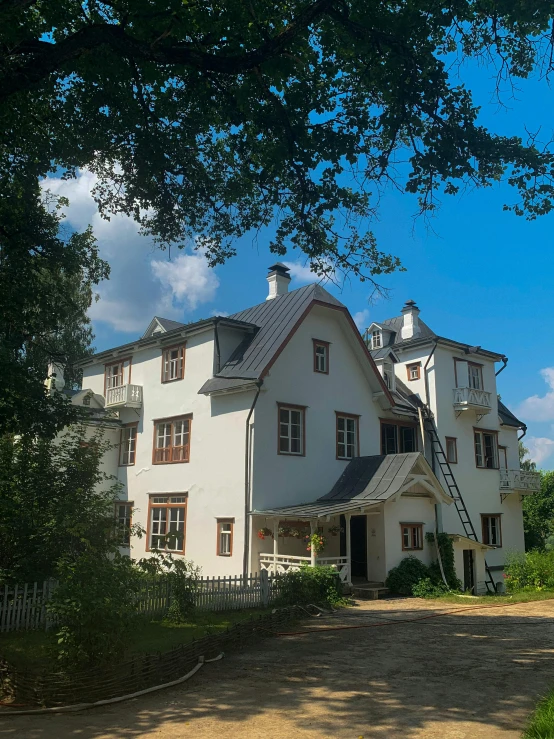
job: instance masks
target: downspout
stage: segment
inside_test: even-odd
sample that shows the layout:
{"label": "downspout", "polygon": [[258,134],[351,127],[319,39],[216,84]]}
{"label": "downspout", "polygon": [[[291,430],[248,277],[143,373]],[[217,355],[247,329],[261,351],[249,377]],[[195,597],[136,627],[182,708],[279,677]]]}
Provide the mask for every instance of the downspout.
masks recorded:
{"label": "downspout", "polygon": [[250,504],[250,422],[263,384],[263,380],[259,380],[256,384],[257,390],[246,420],[245,435],[245,489],[244,512],[244,542],[243,565],[243,573],[244,577],[248,577],[250,540],[249,520]]}
{"label": "downspout", "polygon": [[521,427],[523,431],[522,435],[518,437],[518,442],[521,441],[526,434],[527,432],[527,425],[526,427],[525,425]]}
{"label": "downspout", "polygon": [[219,339],[218,331],[218,327],[219,321],[215,319],[214,328],[214,335],[216,351],[216,370],[214,374],[215,376],[220,372],[221,368],[221,357]]}
{"label": "downspout", "polygon": [[503,361],[503,366],[495,373],[495,377],[499,375],[506,367],[508,362],[508,358],[506,356],[502,356],[501,359],[502,363]]}
{"label": "downspout", "polygon": [[[424,377],[425,397],[425,404],[430,414],[431,412],[429,401],[429,385],[427,369],[430,362],[434,354],[438,344],[438,337],[434,343],[432,350],[424,366],[423,371]],[[431,464],[433,472],[435,473],[435,455],[431,453]],[[425,447],[425,441],[426,440],[422,439],[423,443]]]}

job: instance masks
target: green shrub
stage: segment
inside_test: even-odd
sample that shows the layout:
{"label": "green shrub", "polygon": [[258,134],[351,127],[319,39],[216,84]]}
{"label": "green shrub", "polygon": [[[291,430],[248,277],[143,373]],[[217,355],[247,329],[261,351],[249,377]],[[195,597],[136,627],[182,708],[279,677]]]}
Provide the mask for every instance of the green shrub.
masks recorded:
{"label": "green shrub", "polygon": [[429,578],[429,568],[420,560],[413,556],[408,556],[401,561],[399,565],[389,571],[385,584],[388,589],[393,593],[404,595],[412,595],[414,586],[422,580]]}
{"label": "green shrub", "polygon": [[139,560],[138,565],[142,572],[151,577],[168,582],[170,595],[170,605],[164,620],[175,624],[184,623],[191,612],[195,607],[195,595],[200,577],[201,569],[191,561],[182,559],[176,560],[172,556],[157,552],[151,558]]}
{"label": "green shrub", "polygon": [[127,646],[131,623],[135,617],[135,597],[138,587],[139,575],[129,558],[117,555],[110,557],[89,550],[75,558],[66,557],[58,563],[59,582],[47,607],[57,632],[57,657],[63,668],[72,669],[108,663],[118,659],[124,652]]}
{"label": "green shrub", "polygon": [[297,571],[288,571],[280,579],[280,595],[277,603],[284,605],[306,604],[310,603],[334,605],[340,604],[343,600],[339,575],[334,568],[326,566],[310,567],[306,566]]}
{"label": "green shrub", "polygon": [[[435,560],[429,567],[430,578],[437,587],[444,588],[444,592],[451,590],[462,590],[462,583],[458,578],[456,572],[453,542],[447,533],[438,533],[437,538],[438,545],[445,578],[449,587],[445,586],[438,560]],[[435,534],[428,532],[425,539],[433,546],[436,552],[435,538]]]}
{"label": "green shrub", "polygon": [[554,550],[542,551],[534,550],[526,553],[508,553],[505,566],[505,580],[507,591],[512,592],[526,590],[538,591],[554,589]]}
{"label": "green shrub", "polygon": [[412,587],[412,596],[423,598],[436,598],[449,592],[449,589],[442,580],[438,583],[433,579],[428,577],[420,580]]}

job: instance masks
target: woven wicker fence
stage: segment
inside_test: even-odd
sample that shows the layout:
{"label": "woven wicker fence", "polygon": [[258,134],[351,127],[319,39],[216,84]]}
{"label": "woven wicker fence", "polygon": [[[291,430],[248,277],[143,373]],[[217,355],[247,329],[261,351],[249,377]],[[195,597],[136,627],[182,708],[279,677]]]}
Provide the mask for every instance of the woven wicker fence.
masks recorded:
{"label": "woven wicker fence", "polygon": [[183,676],[197,663],[200,656],[210,659],[222,652],[236,650],[252,643],[255,638],[268,636],[299,615],[300,611],[295,606],[259,616],[236,624],[223,633],[207,636],[162,654],[142,655],[107,668],[94,668],[72,673],[21,671],[0,660],[0,689],[3,699],[13,698],[14,702],[31,707],[44,706],[49,707],[93,702],[130,694],[151,687],[169,682]]}

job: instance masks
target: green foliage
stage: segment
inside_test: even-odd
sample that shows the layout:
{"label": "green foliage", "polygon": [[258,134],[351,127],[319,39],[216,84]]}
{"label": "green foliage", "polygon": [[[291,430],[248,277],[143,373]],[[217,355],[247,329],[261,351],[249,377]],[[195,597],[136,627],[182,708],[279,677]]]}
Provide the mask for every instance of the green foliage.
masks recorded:
{"label": "green foliage", "polygon": [[93,286],[108,275],[108,265],[100,259],[90,227],[83,233],[63,233],[59,209],[66,201],[42,196],[37,180],[24,183],[0,180],[0,316],[0,365],[2,369],[2,381],[0,385],[0,428],[2,432],[29,433],[50,437],[78,416],[78,411],[62,393],[47,393],[44,382],[48,375],[48,364],[53,363],[63,370],[67,386],[71,387],[80,377],[74,363],[89,352],[93,336],[87,312],[93,299]]}
{"label": "green foliage", "polygon": [[525,546],[527,550],[537,549],[541,550],[549,546],[549,540],[554,534],[554,472],[541,472],[541,490],[531,495],[525,496],[522,503],[524,522]]}
{"label": "green foliage", "polygon": [[282,605],[306,604],[310,603],[336,605],[340,604],[343,600],[339,575],[334,568],[326,566],[318,566],[314,567],[302,567],[297,571],[288,571],[280,579],[280,594],[278,602]]}
{"label": "green foliage", "polygon": [[554,739],[554,690],[551,690],[548,694],[541,699],[536,708],[524,733],[522,739]]}
{"label": "green foliage", "polygon": [[443,582],[437,583],[435,579],[429,577],[419,580],[412,588],[412,595],[416,597],[425,598],[435,598],[440,597],[449,592],[449,588]]}
{"label": "green foliage", "polygon": [[74,426],[55,441],[25,435],[17,438],[7,435],[0,437],[0,582],[4,579],[20,582],[31,582],[57,576],[57,562],[64,557],[77,558],[87,550],[101,554],[118,549],[114,534],[114,501],[121,487],[101,471],[101,459],[110,446],[100,430],[88,439],[85,427]]}
{"label": "green foliage", "polygon": [[388,573],[385,585],[392,593],[403,595],[412,595],[414,587],[421,581],[429,578],[429,568],[420,560],[413,556],[408,556],[402,560],[398,566],[391,569]]}
{"label": "green foliage", "polygon": [[76,557],[64,556],[58,564],[59,583],[47,608],[56,625],[58,645],[57,654],[60,665],[67,669],[73,669],[114,662],[123,655],[129,642],[131,624],[135,616],[134,599],[139,586],[140,576],[130,559],[117,554],[109,556],[88,550]]}
{"label": "green foliage", "polygon": [[71,177],[79,167],[89,167],[99,178],[96,195],[104,212],[122,211],[132,215],[163,242],[182,244],[199,234],[213,265],[235,253],[233,243],[242,235],[279,220],[270,248],[278,255],[291,247],[302,251],[319,274],[336,269],[351,270],[367,278],[398,269],[398,259],[379,250],[374,235],[363,228],[374,215],[382,190],[390,182],[417,195],[422,212],[433,213],[440,193],[456,194],[462,185],[490,186],[506,175],[519,196],[514,211],[533,218],[553,208],[552,152],[538,143],[484,129],[469,89],[459,81],[450,58],[498,61],[498,86],[506,77],[525,78],[550,64],[552,4],[486,3],[464,0],[444,6],[423,0],[385,0],[377,4],[361,0],[293,0],[253,4],[235,0],[198,3],[179,0],[144,0],[82,3],[60,0],[54,2],[3,2],[0,6],[0,183],[22,175],[34,181],[55,169]]}
{"label": "green foliage", "polygon": [[[429,566],[430,577],[434,584],[439,588],[444,586],[446,590],[462,590],[462,584],[458,578],[456,573],[453,541],[446,533],[442,532],[437,534],[437,540],[439,548],[443,570],[448,586],[446,587],[442,578],[442,574],[438,560],[436,560]],[[435,533],[427,532],[426,539],[435,549]]]}
{"label": "green foliage", "polygon": [[152,557],[140,560],[138,565],[142,572],[149,576],[153,576],[169,583],[170,593],[170,605],[165,620],[174,624],[184,623],[194,609],[195,605],[194,595],[198,588],[201,571],[192,561],[181,559],[175,559],[170,555],[157,552]]}
{"label": "green foliage", "polygon": [[506,562],[504,572],[507,591],[512,592],[531,590],[538,591],[554,589],[554,550],[546,551],[533,550],[525,553],[509,553],[506,557]]}
{"label": "green foliage", "polygon": [[529,450],[525,446],[522,441],[519,441],[519,457],[520,469],[526,471],[536,471],[536,463],[529,459],[524,459],[530,454]]}

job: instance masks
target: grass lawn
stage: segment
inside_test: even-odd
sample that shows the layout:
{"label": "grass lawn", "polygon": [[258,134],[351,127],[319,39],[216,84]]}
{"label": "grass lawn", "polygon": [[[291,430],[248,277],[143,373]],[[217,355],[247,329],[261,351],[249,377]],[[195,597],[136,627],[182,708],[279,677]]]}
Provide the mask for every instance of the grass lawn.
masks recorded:
{"label": "grass lawn", "polygon": [[[236,623],[267,612],[267,609],[248,609],[224,612],[199,612],[191,616],[190,622],[176,625],[157,621],[138,621],[131,630],[131,641],[128,647],[127,656],[142,653],[154,653],[167,651],[180,644],[184,644],[210,633],[216,633],[224,630]],[[56,640],[55,634],[42,631],[29,631],[27,632],[10,632],[0,634],[0,657],[20,668],[45,668],[53,663]]]}
{"label": "grass lawn", "polygon": [[528,727],[523,736],[523,739],[554,739],[554,690],[541,700],[532,716]]}

